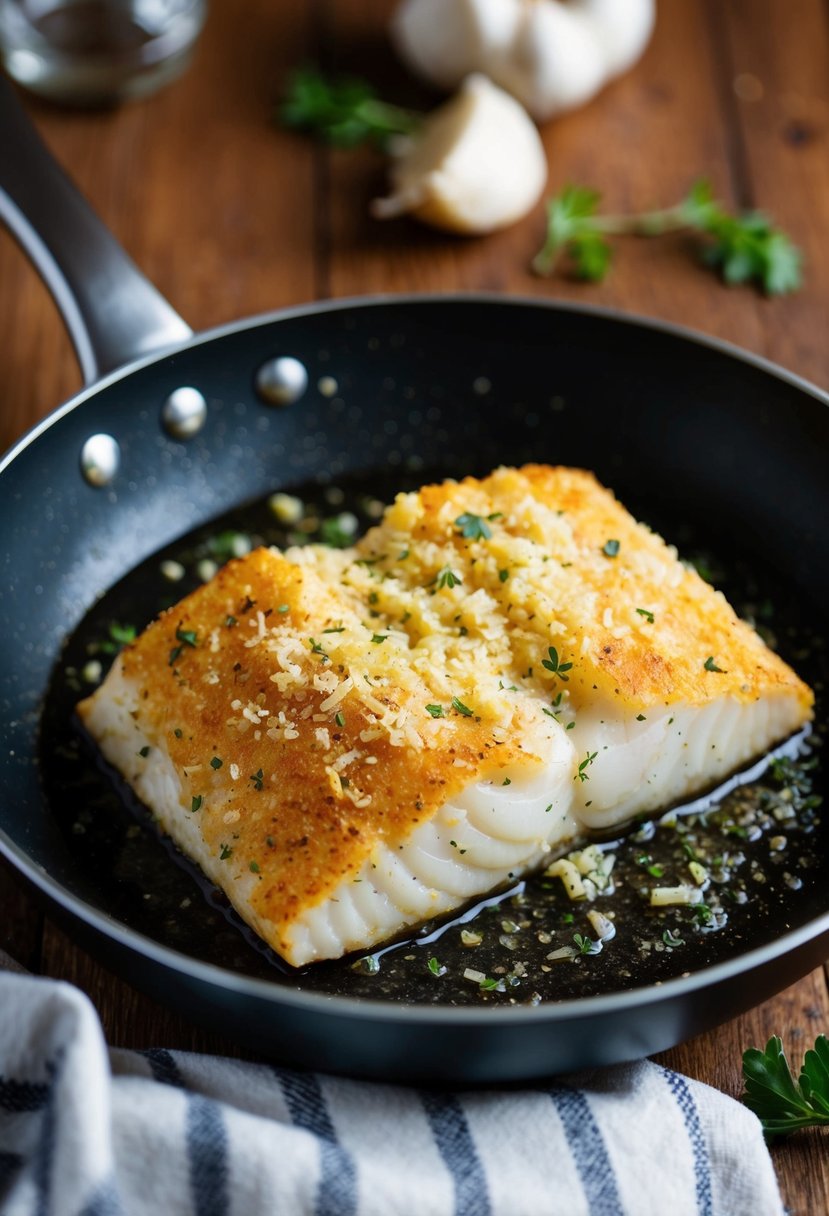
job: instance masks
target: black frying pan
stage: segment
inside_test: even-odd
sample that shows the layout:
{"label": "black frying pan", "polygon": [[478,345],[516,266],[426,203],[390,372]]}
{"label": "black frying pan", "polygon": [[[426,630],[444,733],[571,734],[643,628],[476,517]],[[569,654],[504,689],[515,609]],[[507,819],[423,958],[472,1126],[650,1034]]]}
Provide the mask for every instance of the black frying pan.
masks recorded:
{"label": "black frying pan", "polygon": [[[643,970],[582,998],[528,1004],[484,999],[461,1008],[435,1002],[434,986],[401,999],[375,999],[363,984],[356,999],[318,980],[218,963],[208,947],[193,951],[114,896],[129,879],[107,872],[66,833],[60,814],[61,788],[52,775],[52,724],[39,731],[44,697],[64,642],[98,599],[141,561],[213,517],[278,489],[329,483],[454,475],[533,460],[588,466],[648,521],[689,521],[722,557],[738,551],[786,591],[786,601],[821,628],[829,592],[829,414],[826,394],[773,366],[706,338],[601,311],[483,297],[394,298],[308,306],[193,336],[98,223],[39,144],[6,87],[0,85],[0,210],[53,288],[74,339],[89,386],[26,436],[2,462],[3,581],[0,590],[0,671],[4,740],[0,760],[0,849],[66,916],[76,937],[113,969],[160,1000],[264,1055],[298,1065],[361,1076],[458,1083],[517,1080],[639,1056],[668,1047],[772,995],[824,959],[828,937],[829,840],[813,836],[814,865],[801,892],[783,893],[776,914],[709,953],[684,976],[678,968],[659,985]],[[183,386],[197,389],[207,402],[203,426],[186,438],[186,417],[164,405]],[[299,362],[276,368],[277,395],[297,400],[281,409],[266,403],[259,372],[285,357]]]}

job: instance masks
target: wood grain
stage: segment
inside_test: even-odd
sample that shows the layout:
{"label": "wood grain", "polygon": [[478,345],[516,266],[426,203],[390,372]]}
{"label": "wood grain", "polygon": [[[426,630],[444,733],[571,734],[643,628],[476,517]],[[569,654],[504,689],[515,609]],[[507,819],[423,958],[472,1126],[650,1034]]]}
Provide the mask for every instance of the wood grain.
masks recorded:
{"label": "wood grain", "polygon": [[[722,198],[736,205],[766,208],[791,234],[806,254],[805,290],[791,299],[768,301],[750,290],[727,290],[697,264],[687,237],[620,243],[611,276],[596,286],[533,277],[528,264],[543,238],[543,207],[514,228],[486,239],[452,240],[403,220],[381,224],[368,219],[367,202],[384,188],[384,166],[376,153],[323,150],[273,124],[273,108],[291,66],[312,60],[370,76],[390,99],[425,109],[437,100],[399,69],[383,32],[394,0],[246,0],[216,0],[189,72],[179,82],[142,103],[100,113],[70,112],[28,102],[43,136],[129,251],[191,325],[200,328],[319,296],[388,292],[482,290],[590,302],[679,322],[759,351],[823,385],[829,384],[829,9],[821,0],[691,0],[663,0],[652,45],[635,71],[612,84],[588,106],[544,127],[552,191],[573,180],[602,190],[608,207],[619,210],[672,203],[700,176],[709,176]],[[109,974],[73,943],[6,863],[0,863],[0,944],[30,969],[77,983],[97,1004],[110,1042],[133,1047],[163,1045],[236,1054],[233,1041],[204,1033]],[[45,290],[9,238],[0,232],[0,348],[2,355],[0,446],[8,445],[81,383],[68,341]],[[738,1096],[742,1050],[780,1032],[794,1063],[829,1020],[827,977],[820,969],[766,1004],[660,1057],[665,1064]],[[792,1213],[829,1212],[825,1135],[801,1135],[773,1150],[784,1196]]]}

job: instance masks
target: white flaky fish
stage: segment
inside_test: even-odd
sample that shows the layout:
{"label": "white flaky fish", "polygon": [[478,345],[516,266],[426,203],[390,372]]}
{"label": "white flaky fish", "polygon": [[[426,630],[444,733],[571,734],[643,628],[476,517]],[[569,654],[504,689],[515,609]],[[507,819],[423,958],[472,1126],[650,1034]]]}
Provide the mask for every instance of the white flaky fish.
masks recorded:
{"label": "white flaky fish", "polygon": [[702,791],[771,747],[809,720],[813,695],[794,673],[663,540],[635,521],[588,472],[530,465],[402,494],[354,548],[259,549],[225,566],[214,579],[161,616],[121,653],[101,687],[78,707],[86,728],[163,828],[225,893],[245,920],[294,966],[374,947],[418,923],[449,912],[537,867],[592,831],[613,829]]}

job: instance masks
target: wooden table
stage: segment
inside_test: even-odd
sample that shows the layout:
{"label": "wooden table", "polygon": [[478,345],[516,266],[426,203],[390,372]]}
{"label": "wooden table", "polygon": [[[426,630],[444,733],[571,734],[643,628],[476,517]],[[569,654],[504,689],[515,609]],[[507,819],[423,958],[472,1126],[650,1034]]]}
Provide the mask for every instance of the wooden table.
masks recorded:
{"label": "wooden table", "polygon": [[[829,8],[820,0],[661,0],[657,32],[641,64],[587,107],[544,128],[552,189],[571,181],[597,186],[615,211],[678,201],[696,176],[708,175],[722,198],[738,206],[767,208],[806,252],[805,287],[792,298],[770,301],[747,289],[727,290],[694,262],[684,237],[624,243],[608,281],[598,286],[533,279],[527,267],[544,231],[542,207],[513,229],[485,239],[455,241],[404,222],[381,225],[367,218],[367,201],[382,185],[382,166],[375,153],[329,151],[275,127],[271,117],[288,68],[312,60],[369,75],[394,101],[428,101],[397,67],[383,39],[388,0],[245,0],[213,0],[207,27],[186,76],[148,101],[103,113],[68,112],[29,104],[44,137],[124,245],[190,324],[199,329],[307,299],[382,291],[477,289],[595,302],[690,325],[761,353],[825,387],[829,380]],[[232,1051],[231,1045],[197,1031],[101,969],[55,926],[12,870],[0,865],[0,944],[31,970],[76,982],[94,998],[113,1044]],[[2,354],[1,449],[80,386],[72,351],[47,293],[10,239],[0,232],[0,350]],[[664,1062],[732,1094],[739,1094],[741,1049],[778,1031],[795,1060],[829,1022],[827,977],[821,968],[766,1005],[662,1056]],[[802,1134],[773,1152],[785,1199],[793,1213],[829,1212],[829,1174],[822,1135]]]}

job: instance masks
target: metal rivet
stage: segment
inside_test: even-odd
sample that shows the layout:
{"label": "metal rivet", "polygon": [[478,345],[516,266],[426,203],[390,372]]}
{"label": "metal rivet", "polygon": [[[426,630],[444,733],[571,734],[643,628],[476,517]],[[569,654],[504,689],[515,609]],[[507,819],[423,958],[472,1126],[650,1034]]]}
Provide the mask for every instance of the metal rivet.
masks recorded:
{"label": "metal rivet", "polygon": [[303,396],[308,384],[308,374],[304,365],[294,357],[284,356],[267,360],[259,369],[255,378],[255,388],[261,399],[270,405],[283,406],[293,404]]}
{"label": "metal rivet", "polygon": [[115,478],[120,466],[120,448],[118,443],[110,434],[98,433],[87,439],[81,450],[80,463],[83,476],[90,485],[96,487],[105,487]]}
{"label": "metal rivet", "polygon": [[162,408],[161,417],[164,428],[171,437],[178,439],[185,439],[196,435],[203,427],[207,417],[207,403],[202,393],[194,387],[184,386],[173,391],[167,398]]}

